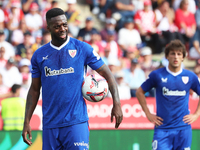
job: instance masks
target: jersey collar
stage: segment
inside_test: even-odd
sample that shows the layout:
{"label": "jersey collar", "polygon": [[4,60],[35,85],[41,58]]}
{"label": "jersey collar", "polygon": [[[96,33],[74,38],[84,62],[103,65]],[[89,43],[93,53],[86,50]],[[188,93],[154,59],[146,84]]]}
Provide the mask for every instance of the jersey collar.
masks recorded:
{"label": "jersey collar", "polygon": [[50,46],[57,50],[61,50],[69,41],[70,40],[70,36],[68,36],[67,41],[64,43],[59,47],[58,47],[54,45],[50,42]]}
{"label": "jersey collar", "polygon": [[183,70],[181,66],[181,68],[180,71],[176,73],[169,70],[168,66],[166,66],[166,68],[167,72],[168,72],[174,76],[176,76],[182,73]]}

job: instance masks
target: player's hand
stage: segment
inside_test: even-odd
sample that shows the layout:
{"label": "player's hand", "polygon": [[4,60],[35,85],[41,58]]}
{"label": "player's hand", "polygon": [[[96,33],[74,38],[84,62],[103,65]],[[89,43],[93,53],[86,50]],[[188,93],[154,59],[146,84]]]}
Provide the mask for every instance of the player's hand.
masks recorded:
{"label": "player's hand", "polygon": [[115,128],[118,128],[123,119],[123,115],[122,111],[121,106],[120,104],[116,104],[115,106],[114,104],[111,112],[111,122],[113,122],[113,117],[115,116],[116,121]]}
{"label": "player's hand", "polygon": [[[31,132],[31,128],[29,124],[26,125],[25,123],[22,134],[23,140],[26,144],[31,145],[32,145],[32,140],[31,142],[32,137]],[[29,135],[29,139],[27,139],[27,133]]]}
{"label": "player's hand", "polygon": [[150,113],[145,115],[147,116],[147,117],[149,121],[153,123],[154,124],[156,125],[154,126],[159,126],[163,124],[162,120],[163,122],[163,119],[161,117],[154,115]]}
{"label": "player's hand", "polygon": [[188,124],[191,124],[197,120],[199,116],[196,114],[190,114],[188,115],[187,115],[183,117],[183,121]]}

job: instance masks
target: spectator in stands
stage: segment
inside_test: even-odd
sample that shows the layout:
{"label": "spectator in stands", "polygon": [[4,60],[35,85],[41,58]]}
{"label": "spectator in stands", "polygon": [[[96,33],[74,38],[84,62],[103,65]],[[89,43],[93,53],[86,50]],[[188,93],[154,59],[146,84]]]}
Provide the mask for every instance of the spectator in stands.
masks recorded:
{"label": "spectator in stands", "polygon": [[0,30],[4,30],[5,38],[6,41],[8,41],[9,34],[9,30],[5,27],[5,21],[6,17],[4,13],[4,10],[3,3],[4,2],[0,1]]}
{"label": "spectator in stands", "polygon": [[124,80],[124,75],[123,71],[118,71],[115,75],[116,80],[119,93],[120,100],[129,100],[131,97],[130,88],[128,84],[128,82],[127,84]]}
{"label": "spectator in stands", "polygon": [[[125,19],[129,18],[133,18],[133,17],[135,13],[135,8],[131,1],[129,0],[114,0],[114,4],[113,17],[117,19],[115,20],[118,20],[117,27],[118,30],[124,26],[124,23]],[[115,17],[118,12],[120,14],[120,18],[119,20]]]}
{"label": "spectator in stands", "polygon": [[[146,79],[148,78],[148,76],[150,73],[151,72],[156,69],[160,66],[160,62],[158,61],[153,60],[152,57],[152,51],[150,47],[144,47],[140,49],[140,61],[141,69],[144,71]],[[154,97],[155,95],[155,91],[154,89],[150,89],[152,90],[148,91],[145,95],[149,97]]]}
{"label": "spectator in stands", "polygon": [[[188,3],[188,11],[189,11],[194,14],[196,13],[196,5],[195,0],[189,0]],[[175,11],[179,8],[182,0],[173,0],[173,7]]]}
{"label": "spectator in stands", "polygon": [[22,0],[22,9],[25,14],[27,14],[29,12],[31,5],[34,1],[35,4],[36,2],[39,7],[39,1],[37,0]]}
{"label": "spectator in stands", "polygon": [[194,14],[192,14],[189,10],[188,12],[188,7],[189,3],[188,0],[182,0],[180,4],[180,8],[176,10],[175,17],[175,23],[179,30],[183,36],[185,42],[183,43],[187,44],[190,40],[190,38],[194,36],[196,29],[196,23]]}
{"label": "spectator in stands", "polygon": [[101,57],[105,64],[108,65],[108,61],[110,53],[110,46],[108,44],[104,49],[104,55],[102,56]]}
{"label": "spectator in stands", "polygon": [[15,84],[14,84],[11,89],[12,96],[11,94],[10,98],[3,99],[1,102],[2,108],[1,113],[3,121],[3,130],[8,131],[14,130],[18,130],[22,131],[23,127],[23,121],[25,110],[25,108],[26,100],[20,97],[19,98],[20,94],[21,85]]}
{"label": "spectator in stands", "polygon": [[163,0],[163,1],[159,3],[158,8],[153,12],[155,12],[156,22],[157,31],[159,34],[159,38],[163,41],[161,46],[164,50],[165,45],[171,41],[171,40],[178,39],[184,42],[184,40],[182,36],[178,31],[178,28],[175,26],[174,21],[175,15],[174,11],[170,6],[169,2],[167,0]]}
{"label": "spectator in stands", "polygon": [[16,46],[22,43],[23,43],[24,39],[24,33],[28,31],[25,20],[23,19],[21,20],[20,21],[19,28],[13,31],[11,37],[11,42],[13,46]]}
{"label": "spectator in stands", "polygon": [[[108,35],[107,32],[109,30],[115,30],[116,24],[116,20],[113,18],[107,18],[106,21],[105,25],[101,31],[100,32],[102,40],[106,41],[104,40],[106,40]],[[118,38],[117,31],[114,36],[115,37],[114,39],[116,42]]]}
{"label": "spectator in stands", "polygon": [[[119,95],[120,100],[129,100],[131,98],[130,89],[129,85],[124,81],[124,74],[122,70],[119,71],[114,74],[116,75],[114,75],[116,80],[118,89]],[[111,96],[109,92],[108,97],[112,97]]]}
{"label": "spectator in stands", "polygon": [[51,40],[51,35],[49,31],[48,30],[44,30],[42,34],[42,45],[49,43]]}
{"label": "spectator in stands", "polygon": [[21,59],[18,66],[20,67],[18,67],[21,74],[25,73],[28,74],[30,73],[31,65],[31,63],[29,59],[25,58]]}
{"label": "spectator in stands", "polygon": [[2,28],[4,28],[5,18],[5,16],[2,5],[4,4],[2,3],[4,2],[0,1],[0,28],[4,27]]}
{"label": "spectator in stands", "polygon": [[100,2],[103,2],[101,1],[105,2],[107,0],[92,0],[92,2],[90,6],[91,8],[91,12],[95,15],[99,14],[100,12]]}
{"label": "spectator in stands", "polygon": [[126,57],[123,57],[119,58],[120,61],[122,65],[121,64],[122,68],[126,69],[130,68],[131,64],[131,60],[135,58],[139,58],[139,51],[137,47],[131,46],[132,47],[128,47],[127,52],[127,53]]}
{"label": "spectator in stands", "polygon": [[8,41],[10,42],[10,38],[12,34],[13,31],[19,28],[20,20],[22,20],[24,18],[24,14],[21,8],[21,5],[19,0],[13,0],[11,3],[11,8],[9,9],[5,9],[5,11],[4,11],[6,15],[6,27],[10,32]]}
{"label": "spectator in stands", "polygon": [[28,91],[29,88],[31,84],[31,75],[30,71],[31,65],[30,60],[29,60],[25,58],[23,58],[19,63],[19,70],[22,77],[22,82],[21,86],[22,84],[20,95],[20,97],[26,98]]}
{"label": "spectator in stands", "polygon": [[7,61],[8,60],[4,58],[5,53],[5,49],[2,45],[2,47],[0,47],[0,68],[2,68],[6,66]]}
{"label": "spectator in stands", "polygon": [[4,47],[5,49],[5,53],[4,58],[8,60],[10,57],[14,57],[15,55],[15,50],[13,46],[8,42],[5,40],[5,37],[4,30],[1,29],[0,32],[0,47]]}
{"label": "spectator in stands", "polygon": [[24,57],[31,61],[31,57],[32,59],[33,52],[32,48],[28,48],[26,51],[26,57]]}
{"label": "spectator in stands", "polygon": [[98,15],[98,17],[101,21],[105,22],[106,18],[110,18],[111,16],[112,11],[111,13],[113,6],[114,8],[114,0],[101,0],[100,3],[100,11]]}
{"label": "spectator in stands", "polygon": [[5,97],[1,97],[2,96],[8,97],[6,96],[9,92],[9,88],[3,84],[3,77],[1,73],[0,74],[0,96],[1,94],[0,98],[0,99]]}
{"label": "spectator in stands", "polygon": [[[144,9],[144,5],[143,0],[132,0],[133,5],[135,6],[135,10],[136,12],[140,10],[143,10]],[[156,1],[157,1],[158,0],[156,0]]]}
{"label": "spectator in stands", "polygon": [[142,83],[146,80],[144,71],[140,68],[140,65],[137,58],[136,58],[132,60],[131,61],[131,67],[129,69],[125,69],[124,72],[124,79],[126,83],[128,83],[131,90],[131,97],[136,97],[135,92],[136,94],[136,89],[139,88]]}
{"label": "spectator in stands", "polygon": [[40,33],[39,32],[36,36],[35,41],[36,42],[32,44],[31,48],[34,53],[42,44],[42,34]]}
{"label": "spectator in stands", "polygon": [[29,12],[25,15],[25,19],[28,30],[30,31],[33,37],[37,37],[35,36],[39,33],[37,32],[40,32],[42,33],[41,29],[43,25],[43,23],[42,16],[38,13],[39,9],[39,7],[37,3],[31,3]]}
{"label": "spectator in stands", "polygon": [[41,0],[39,1],[40,11],[41,13],[45,11],[46,12],[45,10],[47,10],[51,9],[51,5],[53,4],[51,4],[53,0]]}
{"label": "spectator in stands", "polygon": [[22,75],[22,83],[21,87],[22,85],[20,92],[20,97],[24,98],[25,99],[26,99],[28,92],[28,91],[30,87],[29,79],[30,79],[28,74],[24,73]]}
{"label": "spectator in stands", "polygon": [[22,78],[21,74],[20,74],[18,69],[15,65],[15,60],[12,58],[10,58],[7,62],[5,67],[1,68],[0,69],[0,73],[2,74],[3,78],[3,84],[8,87],[12,87],[13,84],[21,84],[22,82]]}
{"label": "spectator in stands", "polygon": [[26,50],[32,46],[31,39],[31,33],[28,31],[24,33],[24,39],[23,43],[20,44],[16,46],[16,60],[19,62],[22,58],[26,57]]}
{"label": "spectator in stands", "polygon": [[86,18],[85,23],[85,27],[79,30],[79,32],[77,38],[79,40],[89,42],[91,39],[91,32],[95,31],[98,32],[98,31],[94,26],[93,18],[90,16]]}
{"label": "spectator in stands", "polygon": [[101,37],[99,33],[100,32],[92,31],[91,34],[91,40],[87,43],[90,44],[97,53],[101,56],[103,56],[103,52],[104,54],[103,49],[101,42]]}
{"label": "spectator in stands", "polygon": [[144,9],[140,11],[137,11],[137,12],[134,17],[135,21],[136,28],[137,28],[141,36],[142,42],[146,44],[145,45],[153,47],[153,52],[156,53],[161,53],[161,49],[160,46],[161,42],[157,33],[156,28],[155,15],[151,8],[151,0],[144,0]]}
{"label": "spectator in stands", "polygon": [[120,70],[121,70],[121,65],[119,60],[115,58],[116,59],[112,58],[110,59],[109,57],[108,62],[108,66],[111,71],[113,75]]}
{"label": "spectator in stands", "polygon": [[59,2],[56,0],[52,0],[51,3],[51,8],[55,8],[59,7]]}
{"label": "spectator in stands", "polygon": [[140,57],[141,55],[140,62],[141,68],[145,73],[145,77],[148,78],[149,73],[156,69],[157,69],[157,68],[160,64],[160,62],[156,61],[155,62],[152,58],[152,52],[151,48],[146,46],[146,47],[141,48],[140,51]]}
{"label": "spectator in stands", "polygon": [[107,39],[106,41],[102,41],[102,45],[105,49],[106,47],[110,49],[110,52],[108,58],[111,59],[119,59],[117,58],[121,57],[122,54],[118,44],[114,39],[116,37],[114,37],[116,33],[115,30],[108,30],[107,33],[108,34]]}
{"label": "spectator in stands", "polygon": [[90,11],[95,15],[97,15],[101,13],[105,14],[104,15],[103,19],[107,18],[106,17],[106,12],[109,7],[110,7],[110,3],[114,0],[86,0],[86,2],[89,6],[90,7]]}
{"label": "spectator in stands", "polygon": [[59,2],[56,0],[46,1],[48,0],[42,0],[40,5],[39,5],[41,8],[40,13],[42,17],[43,21],[43,28],[42,26],[43,30],[46,30],[47,28],[46,17],[46,13],[49,9],[59,7],[58,4]]}
{"label": "spectator in stands", "polygon": [[65,13],[67,17],[68,23],[69,32],[73,35],[72,36],[76,38],[80,29],[81,20],[80,16],[81,18],[81,15],[79,11],[77,10],[76,5],[76,0],[67,0],[68,8],[66,12]]}
{"label": "spectator in stands", "polygon": [[125,57],[127,56],[127,52],[128,48],[132,47],[136,47],[137,45],[142,43],[142,42],[139,32],[135,29],[134,28],[134,22],[132,18],[127,18],[125,21],[124,27],[119,30],[118,35],[118,43],[120,47],[123,52],[123,56]]}
{"label": "spectator in stands", "polygon": [[196,31],[194,35],[191,39],[190,43],[189,58],[194,59],[200,59],[200,5],[198,2],[198,8],[195,15],[196,24],[197,26]]}

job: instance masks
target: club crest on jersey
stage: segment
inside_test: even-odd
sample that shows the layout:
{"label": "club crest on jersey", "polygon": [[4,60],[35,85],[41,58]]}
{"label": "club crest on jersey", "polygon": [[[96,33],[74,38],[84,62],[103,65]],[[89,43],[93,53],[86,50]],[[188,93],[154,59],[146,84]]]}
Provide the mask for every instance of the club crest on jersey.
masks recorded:
{"label": "club crest on jersey", "polygon": [[186,84],[188,83],[189,79],[189,77],[187,76],[183,76],[182,79],[183,83]]}
{"label": "club crest on jersey", "polygon": [[77,50],[68,50],[70,56],[73,58],[76,56]]}

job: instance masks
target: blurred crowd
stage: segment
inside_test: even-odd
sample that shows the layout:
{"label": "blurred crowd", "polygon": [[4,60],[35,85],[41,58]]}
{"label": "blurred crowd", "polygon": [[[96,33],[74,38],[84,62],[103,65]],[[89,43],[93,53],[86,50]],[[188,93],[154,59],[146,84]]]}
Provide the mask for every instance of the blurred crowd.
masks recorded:
{"label": "blurred crowd", "polygon": [[[200,78],[200,7],[198,0],[86,0],[84,5],[89,5],[91,15],[84,18],[77,6],[79,2],[75,0],[65,0],[66,8],[65,12],[68,19],[69,36],[76,38],[91,45],[94,49],[102,58],[105,63],[109,67],[116,79],[119,91],[120,99],[129,99],[135,96],[136,89],[145,81],[151,71],[163,66],[167,66],[167,60],[164,58],[160,60],[153,60],[153,54],[162,54],[167,43],[172,40],[177,39],[181,40],[186,46],[188,53],[187,58],[196,60],[197,64],[193,70]],[[59,7],[59,0],[1,0],[0,3],[0,99],[5,98],[10,96],[10,89],[15,84],[21,85],[20,96],[25,99],[31,82],[31,65],[30,61],[33,54],[39,47],[51,41],[51,37],[46,26],[45,14],[50,8]],[[154,97],[154,89],[145,95],[147,96]],[[100,29],[96,27],[96,18],[101,26]]]}

